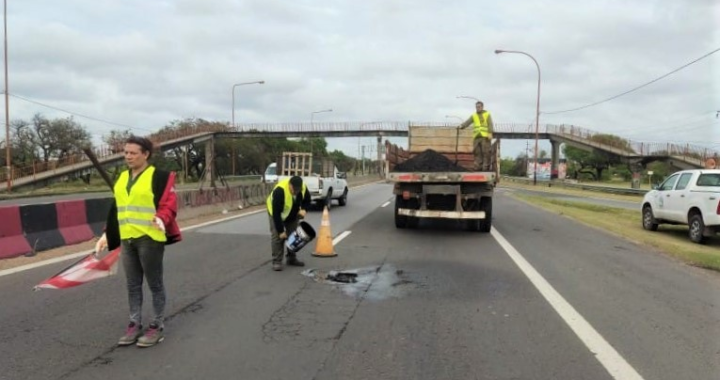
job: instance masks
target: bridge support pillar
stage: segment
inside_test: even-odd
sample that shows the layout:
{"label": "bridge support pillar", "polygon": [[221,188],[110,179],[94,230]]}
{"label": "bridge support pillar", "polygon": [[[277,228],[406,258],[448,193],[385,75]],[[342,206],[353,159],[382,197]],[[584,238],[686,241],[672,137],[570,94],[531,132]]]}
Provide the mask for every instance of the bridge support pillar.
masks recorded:
{"label": "bridge support pillar", "polygon": [[377,172],[379,176],[379,177],[383,178],[384,176],[384,167],[382,159],[382,152],[383,148],[382,141],[382,136],[378,136],[377,139],[377,166],[378,170]]}
{"label": "bridge support pillar", "polygon": [[640,187],[642,175],[645,169],[645,166],[642,161],[637,161],[633,160],[633,161],[628,162],[628,168],[630,169],[632,177],[631,180],[631,188],[635,189],[639,189]]}
{"label": "bridge support pillar", "polygon": [[215,170],[215,164],[214,160],[215,156],[214,145],[214,138],[210,138],[205,145],[205,159],[204,178],[209,180],[211,189],[216,187],[215,182],[216,177]]}
{"label": "bridge support pillar", "polygon": [[559,172],[558,168],[559,166],[560,148],[561,142],[551,140],[551,179],[558,179]]}

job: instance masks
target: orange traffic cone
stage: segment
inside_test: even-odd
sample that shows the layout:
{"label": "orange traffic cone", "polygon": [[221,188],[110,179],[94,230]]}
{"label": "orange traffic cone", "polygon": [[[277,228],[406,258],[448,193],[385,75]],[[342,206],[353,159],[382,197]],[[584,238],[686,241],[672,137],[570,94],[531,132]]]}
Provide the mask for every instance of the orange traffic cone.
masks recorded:
{"label": "orange traffic cone", "polygon": [[323,211],[320,230],[319,228],[318,238],[315,251],[312,255],[319,257],[332,257],[338,255],[334,252],[333,245],[333,239],[330,224],[329,212],[326,206]]}

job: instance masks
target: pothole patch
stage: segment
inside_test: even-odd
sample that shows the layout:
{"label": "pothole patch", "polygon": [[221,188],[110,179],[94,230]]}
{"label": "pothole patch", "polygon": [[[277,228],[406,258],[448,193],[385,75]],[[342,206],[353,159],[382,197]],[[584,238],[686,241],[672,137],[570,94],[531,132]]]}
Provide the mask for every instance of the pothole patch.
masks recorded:
{"label": "pothole patch", "polygon": [[409,279],[405,271],[397,269],[392,264],[383,264],[385,265],[343,270],[330,270],[308,269],[302,272],[303,275],[313,278],[316,282],[336,286],[349,296],[361,298],[363,297],[370,300],[383,300],[391,298],[398,298],[407,294],[407,291],[415,286],[414,280]]}

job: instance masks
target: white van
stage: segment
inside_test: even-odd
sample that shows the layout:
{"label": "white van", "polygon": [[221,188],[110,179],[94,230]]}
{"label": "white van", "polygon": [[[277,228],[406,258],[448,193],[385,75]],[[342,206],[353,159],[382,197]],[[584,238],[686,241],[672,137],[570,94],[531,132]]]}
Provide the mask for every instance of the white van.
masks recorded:
{"label": "white van", "polygon": [[264,182],[269,184],[272,183],[276,183],[278,179],[277,172],[277,167],[276,163],[271,163],[266,169],[265,173],[264,174]]}

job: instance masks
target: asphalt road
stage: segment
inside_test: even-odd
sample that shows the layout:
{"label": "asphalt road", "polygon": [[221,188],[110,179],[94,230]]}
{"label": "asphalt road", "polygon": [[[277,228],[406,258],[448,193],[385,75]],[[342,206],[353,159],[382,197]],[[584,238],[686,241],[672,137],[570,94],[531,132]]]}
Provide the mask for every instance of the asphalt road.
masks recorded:
{"label": "asphalt road", "polygon": [[[376,184],[352,191],[348,206],[331,209],[331,225],[334,236],[347,236],[335,245],[338,257],[311,257],[312,244],[300,253],[308,266],[273,273],[269,266],[268,218],[262,213],[187,232],[183,243],[168,247],[166,262],[168,304],[165,341],[154,348],[114,347],[126,324],[126,298],[122,274],[69,290],[31,292],[32,286],[66,265],[58,264],[0,277],[0,379],[574,379],[720,379],[720,275],[689,267],[646,249],[515,200],[499,191],[495,200],[493,233],[485,234],[462,231],[451,223],[423,223],[418,230],[395,230],[389,184]],[[336,270],[355,270],[359,280],[356,284],[334,284],[321,280],[321,273]],[[312,212],[307,220],[319,227],[320,212]]]}

